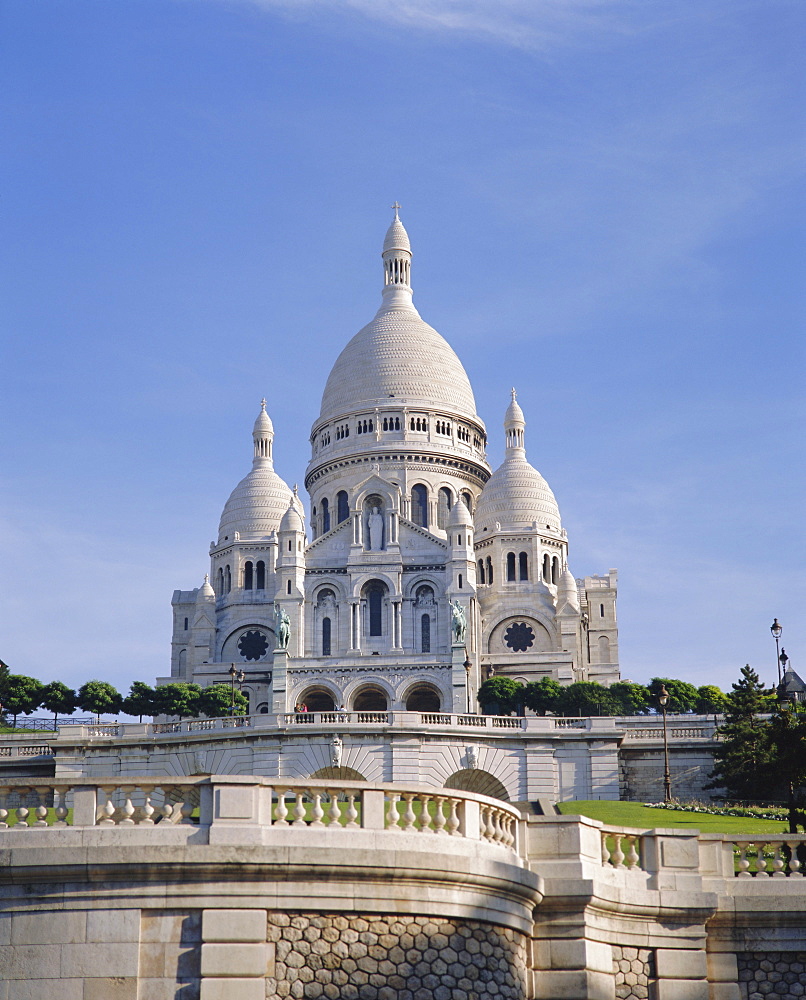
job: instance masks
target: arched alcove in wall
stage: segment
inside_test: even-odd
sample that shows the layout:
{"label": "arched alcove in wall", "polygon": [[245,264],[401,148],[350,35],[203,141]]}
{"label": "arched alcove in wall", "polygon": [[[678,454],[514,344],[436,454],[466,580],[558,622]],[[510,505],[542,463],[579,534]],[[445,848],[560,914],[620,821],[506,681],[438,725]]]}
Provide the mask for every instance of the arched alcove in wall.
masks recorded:
{"label": "arched alcove in wall", "polygon": [[334,696],[328,689],[321,687],[312,687],[305,690],[298,703],[302,705],[304,704],[309,712],[333,712],[336,708]]}
{"label": "arched alcove in wall", "polygon": [[509,793],[499,779],[488,771],[483,771],[478,767],[464,768],[460,771],[455,771],[445,783],[445,788],[452,788],[459,792],[474,792],[478,795],[487,795],[492,799],[499,799],[503,802],[509,802]]}
{"label": "arched alcove in wall", "polygon": [[455,772],[445,781],[444,788],[475,793],[509,802],[510,796],[502,782],[489,772],[476,768],[471,769],[462,769]]}
{"label": "arched alcove in wall", "polygon": [[310,775],[310,780],[331,780],[344,782],[361,781],[366,781],[365,776],[355,769],[350,767],[338,766],[340,767],[330,766],[321,768]]}
{"label": "arched alcove in wall", "polygon": [[431,684],[420,683],[415,685],[406,692],[405,699],[406,711],[429,713],[439,713],[441,709],[441,697],[439,691]]}
{"label": "arched alcove in wall", "polygon": [[353,699],[352,709],[356,711],[369,712],[388,711],[388,701],[386,693],[382,689],[372,686],[363,686],[355,695]]}

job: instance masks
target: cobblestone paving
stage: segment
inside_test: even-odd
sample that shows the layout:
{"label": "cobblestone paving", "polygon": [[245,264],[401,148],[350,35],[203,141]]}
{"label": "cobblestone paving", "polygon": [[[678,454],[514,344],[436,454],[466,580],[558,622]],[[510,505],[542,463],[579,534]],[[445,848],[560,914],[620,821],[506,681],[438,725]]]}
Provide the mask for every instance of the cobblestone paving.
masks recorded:
{"label": "cobblestone paving", "polygon": [[613,966],[616,989],[615,995],[618,1000],[647,1000],[649,993],[649,986],[654,981],[653,956],[652,950],[620,946],[613,946]]}
{"label": "cobblestone paving", "polygon": [[275,977],[267,979],[267,998],[282,997],[339,1000],[524,1000],[526,995],[524,977],[526,962],[526,939],[516,932],[477,921],[445,920],[437,917],[334,915],[268,913],[268,939],[276,945]]}
{"label": "cobblestone paving", "polygon": [[797,1000],[806,996],[806,952],[781,952],[741,953],[737,954],[740,990],[743,1000]]}

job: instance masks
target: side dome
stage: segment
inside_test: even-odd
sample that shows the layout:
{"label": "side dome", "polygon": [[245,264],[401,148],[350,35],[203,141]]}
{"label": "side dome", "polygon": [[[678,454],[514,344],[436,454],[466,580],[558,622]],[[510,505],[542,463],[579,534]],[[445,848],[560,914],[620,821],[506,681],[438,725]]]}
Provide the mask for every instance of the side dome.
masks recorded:
{"label": "side dome", "polygon": [[243,538],[256,538],[268,536],[278,529],[280,521],[293,499],[293,492],[274,470],[272,456],[273,428],[265,408],[264,399],[253,431],[254,453],[252,470],[239,483],[232,492],[224,507],[219,524],[219,543],[228,537],[230,541],[237,530]]}
{"label": "side dome", "polygon": [[410,277],[411,250],[408,236],[395,208],[395,217],[386,235],[383,247],[384,275],[383,302],[374,319],[357,333],[345,346],[331,370],[322,397],[320,421],[378,405],[388,407],[392,399],[418,407],[443,408],[463,417],[478,421],[473,391],[463,365],[447,341],[433,328],[423,321],[413,304]]}
{"label": "side dome", "polygon": [[525,421],[513,389],[511,402],[505,417],[506,449],[505,459],[483,488],[474,515],[476,538],[482,538],[485,532],[495,531],[498,523],[503,530],[520,530],[531,527],[535,521],[540,529],[561,530],[561,520],[558,504],[552,491],[545,479],[526,459],[524,436]]}

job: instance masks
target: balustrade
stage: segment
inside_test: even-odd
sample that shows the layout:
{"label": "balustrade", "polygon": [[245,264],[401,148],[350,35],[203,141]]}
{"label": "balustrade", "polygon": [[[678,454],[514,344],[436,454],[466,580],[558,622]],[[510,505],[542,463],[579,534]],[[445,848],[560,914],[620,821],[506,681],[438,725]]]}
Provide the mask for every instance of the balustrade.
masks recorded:
{"label": "balustrade", "polygon": [[625,870],[641,869],[642,835],[636,832],[618,831],[606,828],[601,830],[602,866]]}
{"label": "balustrade", "polygon": [[778,837],[723,838],[731,847],[733,852],[735,873],[738,878],[803,878],[803,868],[806,863],[806,835],[782,835]]}

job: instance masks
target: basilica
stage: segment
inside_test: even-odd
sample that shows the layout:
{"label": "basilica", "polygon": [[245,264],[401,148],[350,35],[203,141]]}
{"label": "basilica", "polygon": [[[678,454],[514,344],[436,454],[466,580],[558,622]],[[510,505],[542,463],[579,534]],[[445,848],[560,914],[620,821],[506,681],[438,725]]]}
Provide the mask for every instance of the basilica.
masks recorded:
{"label": "basilica", "polygon": [[227,499],[210,553],[210,571],[200,588],[174,591],[171,672],[158,682],[187,681],[205,686],[237,677],[252,714],[310,711],[476,713],[478,686],[493,674],[527,682],[549,676],[564,684],[590,679],[607,684],[619,678],[616,608],[617,572],[575,578],[568,565],[568,542],[556,500],[544,477],[526,460],[525,419],[514,389],[504,415],[505,459],[494,472],[486,459],[487,436],[467,374],[449,343],[420,317],[411,297],[411,243],[396,208],[384,241],[382,302],[374,318],[347,343],[331,370],[310,435],[311,455],[304,484],[311,500],[309,520],[300,498],[273,469],[273,427],[264,399],[253,428],[253,466]]}

